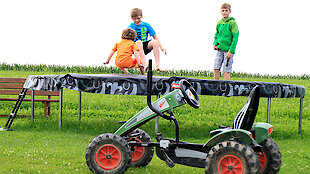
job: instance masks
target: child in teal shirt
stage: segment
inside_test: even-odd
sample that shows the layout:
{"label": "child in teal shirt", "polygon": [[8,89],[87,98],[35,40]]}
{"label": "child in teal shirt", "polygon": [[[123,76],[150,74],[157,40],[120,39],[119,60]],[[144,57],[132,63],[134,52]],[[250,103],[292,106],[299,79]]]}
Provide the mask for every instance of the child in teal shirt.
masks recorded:
{"label": "child in teal shirt", "polygon": [[[164,53],[166,54],[166,49],[164,49],[159,39],[159,38],[154,30],[151,26],[151,25],[147,23],[142,21],[142,10],[138,8],[135,8],[131,10],[131,17],[133,21],[128,27],[134,29],[137,33],[137,37],[135,40],[136,43],[139,48],[139,54],[142,60],[142,64],[147,68],[148,66],[148,62],[145,57],[146,55],[152,51],[153,51],[156,64],[156,70],[161,71],[166,71],[161,67],[160,62],[160,50]],[[154,40],[148,40],[148,35],[149,35],[154,38],[152,39]]]}

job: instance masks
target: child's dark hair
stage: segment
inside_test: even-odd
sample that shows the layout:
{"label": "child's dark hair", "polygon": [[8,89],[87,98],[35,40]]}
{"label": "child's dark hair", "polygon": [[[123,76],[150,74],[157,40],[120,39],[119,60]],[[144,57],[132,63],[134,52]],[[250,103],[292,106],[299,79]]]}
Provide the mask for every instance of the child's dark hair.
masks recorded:
{"label": "child's dark hair", "polygon": [[135,40],[135,39],[137,36],[136,31],[130,28],[126,28],[128,29],[124,29],[122,33],[122,38],[121,36],[122,39]]}

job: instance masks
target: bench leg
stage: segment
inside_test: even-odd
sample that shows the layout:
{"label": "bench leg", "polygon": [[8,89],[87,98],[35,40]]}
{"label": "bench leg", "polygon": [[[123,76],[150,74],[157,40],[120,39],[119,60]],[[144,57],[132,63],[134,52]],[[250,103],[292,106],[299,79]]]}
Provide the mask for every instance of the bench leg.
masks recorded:
{"label": "bench leg", "polygon": [[47,115],[47,106],[48,108],[47,104],[48,105],[46,101],[42,102],[44,103],[44,116],[46,119]]}
{"label": "bench leg", "polygon": [[47,114],[49,118],[50,117],[51,107],[51,103],[49,101],[47,105],[48,112]]}

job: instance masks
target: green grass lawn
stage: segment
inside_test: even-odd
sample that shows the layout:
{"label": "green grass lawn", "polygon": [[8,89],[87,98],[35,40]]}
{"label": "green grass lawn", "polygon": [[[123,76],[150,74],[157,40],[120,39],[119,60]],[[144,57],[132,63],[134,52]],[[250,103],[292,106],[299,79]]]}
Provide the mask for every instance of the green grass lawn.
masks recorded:
{"label": "green grass lawn", "polygon": [[[0,132],[0,173],[90,173],[85,161],[85,151],[90,141],[95,137],[103,133],[116,131],[119,126],[116,122],[126,120],[146,106],[146,96],[107,95],[83,93],[82,104],[82,119],[78,122],[78,91],[64,89],[63,116],[63,129],[58,129],[58,103],[52,103],[51,117],[43,118],[43,103],[35,103],[35,122],[31,121],[30,117],[24,118],[16,118],[12,126],[13,132]],[[282,165],[279,173],[310,173],[310,139],[310,117],[309,96],[310,84],[308,79],[303,79],[243,78],[234,78],[232,80],[274,82],[301,85],[306,88],[306,97],[304,98],[302,128],[302,133],[298,134],[299,98],[281,99],[272,99],[271,112],[271,123],[274,127],[275,131],[271,136],[279,146],[282,154]],[[231,126],[236,113],[241,109],[247,98],[243,97],[232,97],[201,96],[201,108],[194,109],[187,105],[175,109],[174,112],[180,124],[180,140],[196,143],[205,143],[210,137],[209,132],[221,125]],[[154,154],[154,158],[149,165],[143,168],[129,168],[126,173],[204,173],[204,169],[189,167],[180,165],[170,168]],[[25,77],[36,74],[65,74],[65,72],[54,72],[50,71],[44,72],[18,71],[0,71],[0,77]],[[174,126],[169,127],[170,122],[160,118],[159,129],[165,137],[175,138]],[[266,122],[267,104],[267,98],[261,98],[259,109],[255,122]],[[154,119],[140,128],[146,131],[155,142]],[[0,113],[9,114],[13,108],[15,102],[0,102]],[[19,114],[30,115],[30,102],[23,102]],[[0,126],[4,126],[8,118],[0,118]],[[196,77],[200,78],[212,78],[210,77]]]}

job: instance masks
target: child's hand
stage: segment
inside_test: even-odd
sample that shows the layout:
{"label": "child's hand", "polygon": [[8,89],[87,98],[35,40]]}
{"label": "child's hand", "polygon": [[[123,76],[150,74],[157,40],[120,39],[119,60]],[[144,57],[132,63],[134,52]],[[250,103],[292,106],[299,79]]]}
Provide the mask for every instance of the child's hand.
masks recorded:
{"label": "child's hand", "polygon": [[218,50],[218,48],[215,44],[213,47],[214,50]]}
{"label": "child's hand", "polygon": [[227,52],[226,58],[228,59],[232,57],[232,53],[231,52]]}
{"label": "child's hand", "polygon": [[161,49],[161,51],[165,54],[167,54],[166,49]]}

